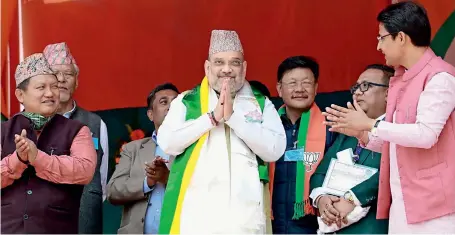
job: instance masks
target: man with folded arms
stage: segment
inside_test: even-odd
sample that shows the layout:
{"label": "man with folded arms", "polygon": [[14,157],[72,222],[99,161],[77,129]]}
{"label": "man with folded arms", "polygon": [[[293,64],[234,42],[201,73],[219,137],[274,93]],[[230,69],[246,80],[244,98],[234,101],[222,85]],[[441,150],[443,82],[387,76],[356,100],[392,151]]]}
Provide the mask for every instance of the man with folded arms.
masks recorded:
{"label": "man with folded arms", "polygon": [[[344,218],[353,211],[356,206],[364,208],[369,207],[368,213],[356,223],[350,225],[342,229],[336,231],[336,233],[347,234],[386,234],[388,231],[388,219],[376,219],[376,209],[379,181],[379,172],[376,173],[367,180],[359,184],[348,191],[341,197],[332,196],[324,193],[321,188],[327,173],[331,160],[337,158],[337,153],[350,148],[354,154],[353,162],[357,164],[374,168],[379,169],[381,158],[381,153],[362,148],[358,142],[357,138],[342,134],[339,134],[331,148],[329,148],[322,161],[311,179],[311,185],[313,205],[319,209],[319,214],[323,222],[330,227],[333,224],[341,225],[341,223],[347,222]],[[393,76],[394,72],[393,68],[383,65],[377,64],[373,64],[366,67],[365,71],[361,74],[356,83],[350,90],[353,95],[353,99],[357,101],[362,109],[369,117],[380,120],[385,117],[387,96],[389,80]],[[339,218],[335,217],[339,214]]]}

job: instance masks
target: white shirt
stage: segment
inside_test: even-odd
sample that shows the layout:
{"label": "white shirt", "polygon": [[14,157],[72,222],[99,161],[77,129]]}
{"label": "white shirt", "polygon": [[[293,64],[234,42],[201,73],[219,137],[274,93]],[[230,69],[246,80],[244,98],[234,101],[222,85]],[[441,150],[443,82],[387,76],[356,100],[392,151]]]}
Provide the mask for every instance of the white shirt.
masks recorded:
{"label": "white shirt", "polygon": [[[263,186],[259,179],[256,155],[268,162],[277,161],[282,155],[286,147],[286,136],[279,116],[273,104],[267,98],[262,115],[252,94],[240,95],[247,87],[238,92],[234,102],[234,112],[225,124],[230,128],[226,130],[224,125],[220,124],[215,127],[206,113],[193,120],[186,120],[186,106],[182,103],[183,94],[179,95],[171,104],[170,109],[158,132],[158,143],[166,154],[177,156],[201,137],[205,133],[209,133],[207,140],[203,145],[187,190],[183,204],[180,219],[180,233],[209,234],[228,233],[233,234],[265,231],[265,218],[263,206]],[[209,110],[213,110],[217,106],[218,99],[214,91],[210,88]],[[230,149],[228,149],[226,131],[230,132]]]}

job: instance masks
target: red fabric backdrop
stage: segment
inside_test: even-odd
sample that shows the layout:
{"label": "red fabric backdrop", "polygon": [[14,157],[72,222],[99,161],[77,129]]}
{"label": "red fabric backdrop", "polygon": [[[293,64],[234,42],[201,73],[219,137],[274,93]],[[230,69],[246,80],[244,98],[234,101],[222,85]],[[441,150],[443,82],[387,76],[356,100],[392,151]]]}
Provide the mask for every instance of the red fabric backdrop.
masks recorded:
{"label": "red fabric backdrop", "polygon": [[[188,89],[200,81],[203,74],[202,65],[207,53],[210,29],[227,28],[237,30],[241,37],[249,64],[248,78],[262,81],[274,92],[276,66],[287,56],[301,54],[312,55],[321,62],[321,92],[348,89],[366,63],[383,62],[382,56],[375,50],[377,29],[376,14],[391,1],[387,0],[368,1],[356,0],[331,2],[294,0],[273,2],[255,0],[245,1],[218,2],[198,0],[190,1],[106,0],[23,0],[24,56],[40,51],[48,43],[63,41],[68,42],[81,68],[80,85],[76,97],[82,105],[91,110],[99,110],[144,105],[144,97],[155,85],[167,81],[175,82],[181,90]],[[6,44],[10,46],[11,73],[14,73],[19,57],[17,0],[1,1],[2,40],[1,45],[1,113],[9,117],[7,99],[11,94],[11,114],[20,109],[14,95],[14,80],[8,94],[6,83]],[[433,37],[455,7],[453,0],[419,0],[427,8],[433,30]]]}
{"label": "red fabric backdrop", "polygon": [[188,89],[200,82],[203,76],[203,62],[207,56],[210,33],[211,29],[232,29],[238,32],[242,41],[248,63],[247,78],[264,82],[275,95],[276,69],[279,63],[288,56],[303,54],[316,57],[321,64],[320,92],[346,90],[356,79],[364,66],[370,63],[383,62],[382,55],[375,50],[377,30],[376,14],[391,1],[389,0],[314,1],[291,0],[287,1],[206,1],[202,0],[186,1],[175,0],[163,1],[137,0],[133,1],[121,0],[92,0],[52,1],[30,0],[23,4],[23,31],[25,56],[41,51],[49,43],[64,41],[68,43],[81,69],[80,84],[76,97],[80,104],[90,110],[101,110],[125,107],[144,106],[146,96],[155,85],[168,81],[177,84],[181,90]]}
{"label": "red fabric backdrop", "polygon": [[[12,77],[14,77],[14,72],[19,60],[19,40],[18,7],[18,1],[14,0],[1,0],[1,44],[0,48],[1,68],[0,70],[1,82],[0,96],[1,100],[1,113],[7,117],[19,111],[19,104],[14,95],[15,86],[14,79],[10,85],[10,89],[8,91],[8,80],[7,47],[10,46],[10,53],[9,57],[10,63],[10,72]],[[10,97],[10,102],[8,102],[8,97]]]}

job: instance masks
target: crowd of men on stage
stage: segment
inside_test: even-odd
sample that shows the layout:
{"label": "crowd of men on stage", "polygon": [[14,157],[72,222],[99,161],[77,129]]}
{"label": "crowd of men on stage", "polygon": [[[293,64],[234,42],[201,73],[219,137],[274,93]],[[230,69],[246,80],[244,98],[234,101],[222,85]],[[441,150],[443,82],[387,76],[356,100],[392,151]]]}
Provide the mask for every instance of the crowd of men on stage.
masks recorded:
{"label": "crowd of men on stage", "polygon": [[[322,110],[315,102],[320,71],[317,59],[310,56],[291,56],[278,64],[276,89],[285,104],[276,109],[266,88],[246,79],[247,62],[239,36],[234,30],[212,30],[208,54],[204,62],[205,76],[192,90],[181,92],[171,83],[162,84],[154,88],[147,97],[147,116],[156,128],[152,136],[130,142],[122,147],[121,158],[111,178],[107,183],[108,142],[106,125],[99,116],[80,107],[73,97],[78,85],[79,68],[66,42],[50,44],[41,52],[28,56],[18,65],[15,74],[16,88],[15,95],[25,109],[1,124],[1,233],[103,233],[102,206],[104,200],[124,208],[118,233],[170,234],[181,233],[313,234],[335,233],[358,234],[411,233],[455,233],[455,155],[452,150],[455,143],[455,68],[441,59],[430,49],[431,29],[425,9],[414,2],[406,1],[390,5],[378,14],[379,28],[377,50],[384,54],[387,65],[373,64],[367,66],[350,89],[353,101],[342,107],[334,104]],[[334,160],[341,161],[340,152],[351,149],[350,162],[375,172],[365,180],[339,194],[328,191],[326,182]]]}

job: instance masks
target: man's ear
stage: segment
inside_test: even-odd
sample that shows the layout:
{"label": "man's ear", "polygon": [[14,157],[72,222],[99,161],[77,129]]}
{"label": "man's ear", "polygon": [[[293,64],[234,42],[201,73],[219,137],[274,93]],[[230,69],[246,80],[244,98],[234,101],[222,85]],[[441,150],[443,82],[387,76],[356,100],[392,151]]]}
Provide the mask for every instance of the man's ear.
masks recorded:
{"label": "man's ear", "polygon": [[148,109],[147,111],[147,115],[149,119],[149,120],[153,122],[153,113],[151,109]]}
{"label": "man's ear", "polygon": [[281,82],[278,82],[276,86],[277,91],[279,95],[279,97],[283,98],[282,97],[282,90],[281,92],[282,86]]}
{"label": "man's ear", "polygon": [[204,64],[204,67],[205,75],[208,76],[210,67],[210,63],[207,59]]}
{"label": "man's ear", "polygon": [[409,41],[410,39],[405,33],[400,31],[397,35],[396,40],[399,40],[400,45],[404,45],[408,39]]}
{"label": "man's ear", "polygon": [[16,89],[15,91],[15,95],[18,100],[21,104],[23,104],[24,96],[24,91],[20,89]]}

